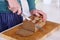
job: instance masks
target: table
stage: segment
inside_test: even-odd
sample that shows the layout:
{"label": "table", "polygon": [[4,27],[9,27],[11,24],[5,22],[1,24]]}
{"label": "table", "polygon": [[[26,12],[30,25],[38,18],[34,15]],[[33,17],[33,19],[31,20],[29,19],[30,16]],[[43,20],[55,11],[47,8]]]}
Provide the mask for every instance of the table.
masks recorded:
{"label": "table", "polygon": [[0,34],[0,40],[17,40],[13,38],[5,35],[4,34]]}

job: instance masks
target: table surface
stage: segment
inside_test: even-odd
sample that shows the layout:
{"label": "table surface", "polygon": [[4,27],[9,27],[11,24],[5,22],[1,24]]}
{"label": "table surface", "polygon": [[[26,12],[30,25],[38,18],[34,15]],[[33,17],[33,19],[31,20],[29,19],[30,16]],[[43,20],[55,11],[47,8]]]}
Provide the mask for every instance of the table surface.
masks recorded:
{"label": "table surface", "polygon": [[17,40],[13,38],[5,35],[4,34],[0,34],[0,40]]}
{"label": "table surface", "polygon": [[47,37],[56,30],[58,29],[59,24],[53,22],[47,21],[45,26],[42,28],[46,31],[39,30],[31,36],[25,37],[21,37],[21,36],[16,34],[16,33],[20,28],[21,30],[21,26],[19,25],[12,29],[3,33],[4,34],[13,38],[19,40],[42,40]]}

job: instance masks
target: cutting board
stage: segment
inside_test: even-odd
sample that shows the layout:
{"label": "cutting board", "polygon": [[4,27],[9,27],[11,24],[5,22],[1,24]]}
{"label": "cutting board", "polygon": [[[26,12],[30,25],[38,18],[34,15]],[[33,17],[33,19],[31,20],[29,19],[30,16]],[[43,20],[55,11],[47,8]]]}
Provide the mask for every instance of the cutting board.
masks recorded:
{"label": "cutting board", "polygon": [[17,40],[44,40],[44,38],[48,37],[50,35],[55,31],[58,30],[58,29],[60,25],[60,24],[55,23],[53,22],[47,21],[45,26],[43,27],[44,31],[40,30],[39,30],[32,35],[27,37],[23,37],[19,35],[16,34],[16,30],[17,31],[21,29],[21,26],[20,25],[16,26],[14,27],[16,28],[12,28],[12,29],[7,31],[2,34],[4,34]]}

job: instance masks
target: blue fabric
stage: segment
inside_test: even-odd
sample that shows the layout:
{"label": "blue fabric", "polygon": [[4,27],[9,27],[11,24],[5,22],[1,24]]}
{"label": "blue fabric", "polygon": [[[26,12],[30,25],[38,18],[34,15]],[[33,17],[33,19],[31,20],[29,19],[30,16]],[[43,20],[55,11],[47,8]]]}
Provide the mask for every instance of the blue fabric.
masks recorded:
{"label": "blue fabric", "polygon": [[24,18],[20,15],[14,14],[12,12],[10,13],[0,13],[0,32],[4,31],[5,30],[14,26],[20,23],[22,23],[23,19]]}

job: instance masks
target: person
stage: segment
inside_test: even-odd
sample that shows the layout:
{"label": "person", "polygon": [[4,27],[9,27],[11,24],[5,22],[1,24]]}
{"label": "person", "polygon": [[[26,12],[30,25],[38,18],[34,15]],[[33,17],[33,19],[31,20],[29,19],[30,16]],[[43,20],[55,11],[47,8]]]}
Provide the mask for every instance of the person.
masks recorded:
{"label": "person", "polygon": [[[0,32],[1,32],[14,26],[18,24],[23,22],[23,17],[21,16],[22,12],[22,10],[21,1],[19,0],[0,0]],[[35,4],[35,0],[27,0],[29,6],[29,10],[32,15],[40,16],[41,13],[43,16],[43,20],[45,23],[46,19],[46,15],[43,11],[39,10],[36,9]]]}

